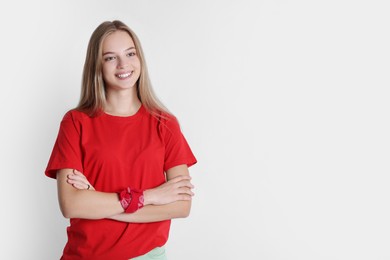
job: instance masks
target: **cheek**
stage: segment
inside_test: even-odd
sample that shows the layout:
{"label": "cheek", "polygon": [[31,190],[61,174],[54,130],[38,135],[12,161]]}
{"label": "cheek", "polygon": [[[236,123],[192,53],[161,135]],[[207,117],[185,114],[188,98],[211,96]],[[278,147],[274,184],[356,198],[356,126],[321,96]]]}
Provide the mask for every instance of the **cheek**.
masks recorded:
{"label": "cheek", "polygon": [[141,67],[141,63],[139,58],[137,56],[136,59],[134,61],[134,66],[137,67],[140,71]]}
{"label": "cheek", "polygon": [[104,66],[103,64],[102,70],[103,78],[105,79],[111,74],[110,71],[111,71],[110,66],[109,67],[106,63]]}

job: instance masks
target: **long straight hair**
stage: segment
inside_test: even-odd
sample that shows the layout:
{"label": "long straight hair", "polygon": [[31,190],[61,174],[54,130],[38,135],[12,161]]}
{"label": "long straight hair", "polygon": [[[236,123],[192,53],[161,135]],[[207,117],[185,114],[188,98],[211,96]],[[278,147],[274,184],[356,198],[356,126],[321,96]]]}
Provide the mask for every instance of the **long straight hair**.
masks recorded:
{"label": "long straight hair", "polygon": [[104,109],[106,104],[106,90],[103,78],[102,67],[102,62],[103,56],[102,49],[103,43],[107,36],[118,30],[123,31],[128,33],[134,42],[138,58],[139,58],[141,66],[140,76],[136,83],[136,87],[138,98],[146,109],[152,114],[160,118],[163,113],[171,114],[168,110],[157,97],[154,92],[152,86],[149,76],[145,59],[140,42],[137,36],[129,27],[119,20],[111,21],[105,21],[98,26],[92,34],[88,45],[86,57],[83,70],[81,94],[79,103],[75,109],[85,112],[91,116],[95,115]]}

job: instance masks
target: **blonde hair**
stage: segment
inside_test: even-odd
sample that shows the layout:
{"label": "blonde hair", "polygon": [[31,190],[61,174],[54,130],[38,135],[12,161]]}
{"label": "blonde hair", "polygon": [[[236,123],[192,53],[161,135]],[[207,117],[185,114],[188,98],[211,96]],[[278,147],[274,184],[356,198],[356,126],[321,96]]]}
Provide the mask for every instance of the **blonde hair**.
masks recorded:
{"label": "blonde hair", "polygon": [[154,115],[161,117],[161,113],[166,113],[170,114],[169,110],[162,104],[154,93],[148,72],[145,59],[140,42],[137,36],[129,27],[119,20],[111,21],[106,21],[100,24],[91,35],[88,46],[83,72],[81,94],[79,103],[76,108],[76,109],[87,113],[92,116],[103,110],[106,104],[106,93],[102,71],[102,49],[103,43],[107,36],[116,31],[120,30],[128,33],[134,42],[137,54],[140,60],[141,68],[140,76],[136,84],[138,98],[147,110]]}

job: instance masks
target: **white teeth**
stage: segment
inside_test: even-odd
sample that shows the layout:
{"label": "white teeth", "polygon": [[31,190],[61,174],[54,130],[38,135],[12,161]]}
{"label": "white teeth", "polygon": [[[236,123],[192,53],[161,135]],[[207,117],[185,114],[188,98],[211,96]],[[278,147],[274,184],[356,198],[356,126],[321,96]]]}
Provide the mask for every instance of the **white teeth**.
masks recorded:
{"label": "white teeth", "polygon": [[127,73],[123,74],[117,74],[117,77],[121,78],[125,78],[130,76],[132,74],[130,73]]}

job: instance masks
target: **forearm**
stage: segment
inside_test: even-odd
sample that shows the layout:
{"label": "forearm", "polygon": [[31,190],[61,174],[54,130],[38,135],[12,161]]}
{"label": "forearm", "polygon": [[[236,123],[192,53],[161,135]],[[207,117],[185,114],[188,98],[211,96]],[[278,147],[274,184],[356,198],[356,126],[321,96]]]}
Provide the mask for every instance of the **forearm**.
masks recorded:
{"label": "forearm", "polygon": [[131,214],[124,213],[109,217],[111,219],[124,222],[139,223],[145,223],[154,222],[172,219],[177,218],[184,218],[188,216],[190,212],[191,206],[191,201],[177,201],[172,203],[163,205],[151,205],[145,206],[141,209]]}
{"label": "forearm", "polygon": [[93,186],[91,190],[87,190],[91,186],[89,182],[83,174],[75,170],[69,169],[58,170],[57,177],[60,207],[64,216],[68,218],[80,218],[93,219],[110,218],[126,222],[142,223],[159,221],[176,218],[182,218],[188,216],[191,206],[190,200],[193,195],[191,190],[193,186],[190,181],[188,170],[186,165],[181,165],[169,169],[167,173],[167,182],[155,188],[144,191],[144,208],[135,213],[121,214],[124,210],[116,193],[106,193],[94,191]]}
{"label": "forearm", "polygon": [[81,190],[77,190],[73,196],[64,202],[60,203],[61,207],[64,217],[69,218],[101,219],[104,218],[121,213],[123,209],[118,199],[118,195],[114,193],[106,193],[94,191]]}
{"label": "forearm", "polygon": [[115,193],[109,193],[87,190],[79,190],[66,183],[67,175],[72,172],[68,169],[58,171],[57,176],[58,189],[60,209],[65,218],[74,218],[97,219],[108,218],[108,217],[122,213],[123,209],[119,201],[118,195]]}

